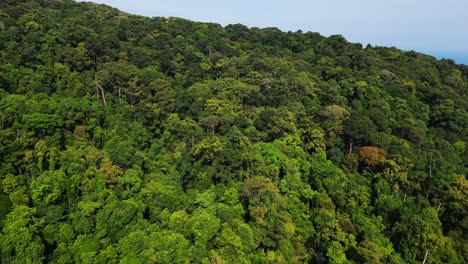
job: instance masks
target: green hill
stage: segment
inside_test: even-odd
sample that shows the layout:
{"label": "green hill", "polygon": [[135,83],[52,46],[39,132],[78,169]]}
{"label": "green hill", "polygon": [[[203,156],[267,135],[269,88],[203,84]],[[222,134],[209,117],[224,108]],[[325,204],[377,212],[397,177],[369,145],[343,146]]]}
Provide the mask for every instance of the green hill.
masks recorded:
{"label": "green hill", "polygon": [[213,23],[199,23],[177,18],[149,18],[124,13],[107,6],[66,0],[43,0],[33,1],[1,0],[0,8],[0,263],[422,263],[426,256],[426,263],[468,263],[468,180],[468,67],[412,51],[350,43],[340,35],[325,37],[313,32],[283,32],[275,28],[251,28],[238,24],[224,27]]}

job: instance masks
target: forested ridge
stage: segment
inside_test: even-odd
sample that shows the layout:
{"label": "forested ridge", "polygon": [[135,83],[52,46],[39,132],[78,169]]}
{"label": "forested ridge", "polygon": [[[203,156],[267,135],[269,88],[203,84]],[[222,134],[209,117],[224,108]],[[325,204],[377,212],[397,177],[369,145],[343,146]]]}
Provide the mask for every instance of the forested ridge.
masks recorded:
{"label": "forested ridge", "polygon": [[412,51],[350,43],[340,35],[325,37],[313,32],[283,32],[275,28],[251,28],[238,24],[223,27],[213,23],[198,23],[179,18],[145,17],[124,13],[108,6],[67,0],[1,0],[0,9],[0,263],[423,263],[468,263],[468,182],[466,178],[468,158],[468,67]]}

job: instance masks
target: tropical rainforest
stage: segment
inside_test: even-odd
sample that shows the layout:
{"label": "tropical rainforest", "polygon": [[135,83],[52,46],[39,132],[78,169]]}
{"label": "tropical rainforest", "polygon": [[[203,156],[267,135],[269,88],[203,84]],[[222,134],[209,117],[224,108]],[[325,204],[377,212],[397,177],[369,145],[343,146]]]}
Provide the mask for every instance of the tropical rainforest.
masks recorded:
{"label": "tropical rainforest", "polygon": [[311,32],[284,32],[276,28],[250,28],[239,24],[227,25],[194,22],[179,18],[145,17],[125,13],[108,6],[67,0],[1,0],[0,10],[0,263],[416,263],[468,263],[468,67],[413,51],[351,43],[340,35],[325,36]]}

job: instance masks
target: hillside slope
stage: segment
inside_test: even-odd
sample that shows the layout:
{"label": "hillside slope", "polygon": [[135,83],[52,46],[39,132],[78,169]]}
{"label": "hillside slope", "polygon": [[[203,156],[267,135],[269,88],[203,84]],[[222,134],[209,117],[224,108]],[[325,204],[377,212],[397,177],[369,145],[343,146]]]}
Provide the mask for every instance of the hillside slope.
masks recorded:
{"label": "hillside slope", "polygon": [[223,27],[217,24],[194,22],[178,18],[149,18],[127,14],[107,6],[63,0],[16,1],[2,0],[0,7],[0,257],[3,263],[421,263],[425,257],[428,263],[468,263],[468,191],[468,67],[415,52],[349,43],[340,35],[326,37],[310,32],[283,32],[275,28],[248,28],[240,24]]}

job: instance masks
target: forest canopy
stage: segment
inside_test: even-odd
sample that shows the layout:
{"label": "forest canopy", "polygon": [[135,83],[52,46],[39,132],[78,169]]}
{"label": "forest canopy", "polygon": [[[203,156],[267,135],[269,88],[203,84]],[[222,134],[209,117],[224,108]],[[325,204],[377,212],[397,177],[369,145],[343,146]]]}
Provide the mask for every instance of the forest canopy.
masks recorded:
{"label": "forest canopy", "polygon": [[180,18],[144,17],[125,13],[108,6],[67,0],[1,0],[0,10],[0,262],[5,263],[423,263],[468,263],[468,149],[468,67],[412,51],[352,43],[339,35],[325,37],[313,32],[284,32],[276,28],[251,28],[238,24],[223,26],[213,23],[194,22]]}

